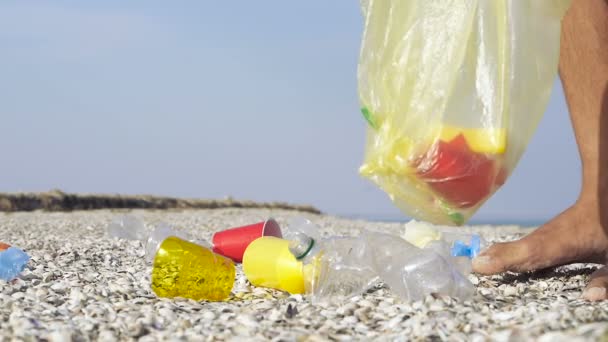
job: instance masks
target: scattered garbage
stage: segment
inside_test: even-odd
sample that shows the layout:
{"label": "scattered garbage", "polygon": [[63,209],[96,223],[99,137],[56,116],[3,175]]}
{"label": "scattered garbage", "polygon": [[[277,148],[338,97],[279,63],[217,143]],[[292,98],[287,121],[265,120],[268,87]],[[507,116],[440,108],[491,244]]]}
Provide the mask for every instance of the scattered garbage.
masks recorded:
{"label": "scattered garbage", "polygon": [[316,226],[309,221],[298,225],[289,227],[291,237],[290,250],[296,259],[303,262],[303,274],[306,292],[311,295],[313,300],[332,297],[348,297],[361,294],[364,290],[380,280],[387,284],[393,292],[405,300],[418,300],[431,293],[438,293],[460,298],[469,298],[473,293],[473,286],[467,278],[470,259],[451,255],[445,249],[441,250],[435,245],[431,248],[418,248],[398,236],[368,231],[364,231],[357,237],[334,237],[327,239],[319,239]]}
{"label": "scattered garbage", "polygon": [[121,239],[136,240],[141,241],[145,247],[146,257],[150,263],[152,262],[158,248],[163,239],[169,236],[175,236],[207,248],[211,248],[213,252],[229,258],[238,263],[242,262],[244,251],[251,242],[260,237],[265,236],[283,237],[279,224],[274,219],[270,218],[264,221],[253,224],[240,227],[232,228],[217,232],[213,235],[211,244],[204,240],[196,239],[184,232],[178,231],[166,223],[159,223],[151,232],[146,226],[143,220],[133,215],[125,215],[115,219],[108,225],[107,230],[109,236]]}
{"label": "scattered garbage", "polygon": [[160,297],[181,297],[199,300],[223,300],[228,298],[235,282],[236,271],[235,262],[242,261],[244,274],[252,285],[277,289],[294,294],[308,294],[313,302],[330,298],[345,298],[359,295],[382,280],[397,295],[407,301],[421,299],[428,294],[435,293],[465,299],[471,296],[474,288],[467,277],[471,270],[471,260],[486,243],[478,235],[442,232],[430,226],[414,222],[408,224],[402,237],[394,235],[364,230],[358,237],[340,236],[322,237],[318,227],[309,220],[300,217],[289,220],[284,232],[274,219],[220,231],[212,235],[213,246],[204,241],[196,241],[166,224],[159,224],[150,232],[142,220],[131,217],[123,217],[111,222],[107,232],[113,236],[141,241],[144,245],[146,259],[152,263],[151,288]]}
{"label": "scattered garbage", "polygon": [[143,244],[146,260],[152,264],[151,288],[160,297],[181,297],[199,300],[224,300],[229,296],[235,281],[236,270],[233,261],[240,262],[247,247],[253,240],[263,236],[276,237],[282,237],[280,227],[273,218],[255,224],[224,230],[213,235],[213,246],[203,240],[197,240],[165,223],[158,224],[153,230],[149,230],[142,219],[132,215],[126,215],[113,220],[107,227],[108,234],[112,237],[139,241]]}
{"label": "scattered garbage", "polygon": [[9,281],[17,277],[24,269],[30,259],[27,253],[18,248],[9,245],[5,243],[0,242],[0,279],[5,281]]}

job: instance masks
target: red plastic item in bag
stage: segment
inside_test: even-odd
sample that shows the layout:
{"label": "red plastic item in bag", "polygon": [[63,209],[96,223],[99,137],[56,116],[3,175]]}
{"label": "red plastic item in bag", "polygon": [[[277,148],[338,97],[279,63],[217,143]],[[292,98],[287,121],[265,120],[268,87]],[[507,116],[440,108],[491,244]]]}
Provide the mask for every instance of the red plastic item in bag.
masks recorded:
{"label": "red plastic item in bag", "polygon": [[472,151],[461,133],[449,142],[440,141],[416,163],[418,176],[423,180],[437,193],[452,205],[461,208],[470,208],[478,204],[490,194],[494,187],[503,184],[506,173],[502,170],[498,171],[499,166],[496,161],[485,154]]}

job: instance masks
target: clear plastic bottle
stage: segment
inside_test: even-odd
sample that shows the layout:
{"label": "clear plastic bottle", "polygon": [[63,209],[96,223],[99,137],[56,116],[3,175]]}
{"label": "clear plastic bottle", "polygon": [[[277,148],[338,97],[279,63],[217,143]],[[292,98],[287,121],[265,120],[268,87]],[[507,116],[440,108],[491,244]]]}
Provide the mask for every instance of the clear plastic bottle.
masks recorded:
{"label": "clear plastic bottle", "polygon": [[319,235],[311,221],[301,221],[296,224],[290,224],[286,236],[290,241],[290,250],[295,257],[304,263],[306,292],[312,295],[313,300],[331,297],[346,297],[361,294],[365,289],[379,280],[384,281],[393,292],[405,300],[419,300],[431,293],[437,293],[465,299],[473,294],[474,288],[466,276],[470,270],[470,262],[467,258],[453,257],[449,254],[449,246],[443,241],[431,244],[426,248],[419,248],[409,243],[399,236],[367,231],[363,231],[359,237],[338,237],[324,240],[312,237]]}
{"label": "clear plastic bottle", "polygon": [[107,232],[110,237],[115,237],[121,239],[136,240],[143,241],[147,237],[148,231],[145,225],[143,220],[136,216],[131,214],[125,215],[113,219],[111,223],[107,227]]}
{"label": "clear plastic bottle", "polygon": [[438,254],[443,258],[449,262],[461,275],[468,276],[472,271],[472,261],[468,256],[456,255],[453,254],[453,248],[450,244],[443,240],[436,240],[428,243],[423,249],[432,251]]}
{"label": "clear plastic bottle", "polygon": [[152,230],[148,229],[143,220],[136,216],[132,215],[124,215],[115,219],[108,225],[107,230],[109,236],[121,239],[135,240],[139,241],[144,245],[145,257],[148,262],[152,263],[160,245],[167,237],[172,236],[178,237],[182,239],[210,249],[211,247],[207,241],[195,239],[185,232],[178,231],[168,224],[163,222],[156,225]]}
{"label": "clear plastic bottle", "polygon": [[359,295],[363,292],[377,280],[377,276],[364,259],[364,246],[361,246],[362,240],[354,237],[334,237],[327,239],[322,239],[316,226],[308,220],[298,218],[289,222],[286,237],[290,242],[289,249],[294,256],[303,263],[303,269],[306,293],[310,294],[313,302],[318,300],[331,298],[338,299]]}
{"label": "clear plastic bottle", "polygon": [[413,301],[423,299],[427,294],[436,293],[464,299],[471,297],[475,289],[465,275],[461,273],[457,266],[430,248],[418,248],[398,236],[381,233],[364,232],[362,237],[371,248],[366,249],[373,268],[379,276],[390,288],[394,292],[404,299]]}

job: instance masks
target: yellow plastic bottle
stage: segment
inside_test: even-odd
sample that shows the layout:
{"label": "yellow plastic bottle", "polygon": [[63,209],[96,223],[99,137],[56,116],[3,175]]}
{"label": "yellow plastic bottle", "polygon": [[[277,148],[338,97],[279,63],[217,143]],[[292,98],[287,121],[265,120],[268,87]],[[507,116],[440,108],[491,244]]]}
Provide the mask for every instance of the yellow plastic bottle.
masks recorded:
{"label": "yellow plastic bottle", "polygon": [[206,248],[170,235],[161,243],[155,256],[153,265],[151,282],[153,291],[160,297],[181,297],[199,300],[221,301],[229,297],[235,281],[235,266],[231,260],[215,253]]}

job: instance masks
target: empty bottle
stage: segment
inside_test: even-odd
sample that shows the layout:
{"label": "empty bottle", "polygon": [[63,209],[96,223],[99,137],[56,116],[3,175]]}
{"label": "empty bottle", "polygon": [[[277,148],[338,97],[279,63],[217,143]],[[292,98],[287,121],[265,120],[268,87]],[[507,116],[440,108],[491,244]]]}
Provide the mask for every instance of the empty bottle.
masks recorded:
{"label": "empty bottle", "polygon": [[147,236],[149,232],[144,223],[141,219],[136,216],[132,215],[124,215],[114,219],[107,227],[107,232],[110,237],[115,237],[121,239],[136,240],[143,241]]}
{"label": "empty bottle", "polygon": [[290,250],[295,257],[304,263],[305,277],[306,292],[312,295],[313,300],[331,297],[346,297],[360,294],[378,280],[384,281],[394,293],[406,300],[418,300],[431,293],[436,293],[461,298],[469,298],[473,292],[473,286],[466,277],[470,269],[470,262],[467,258],[453,257],[447,251],[447,244],[432,244],[427,248],[419,248],[396,236],[388,234],[365,231],[358,237],[345,237],[326,239],[318,239],[318,233],[311,222],[301,222],[297,225],[290,224],[286,237],[291,241]]}
{"label": "empty bottle", "polygon": [[334,237],[327,239],[321,239],[317,227],[310,221],[303,219],[289,221],[287,237],[290,241],[289,249],[294,256],[303,263],[303,268],[306,292],[312,296],[313,302],[319,299],[336,298],[344,298],[359,295],[363,292],[377,280],[377,276],[364,258],[362,240],[354,237]]}
{"label": "empty bottle", "polygon": [[203,240],[195,239],[188,234],[182,231],[178,231],[168,224],[163,222],[158,224],[151,230],[146,226],[143,220],[133,215],[125,215],[115,219],[108,225],[107,230],[109,236],[121,239],[135,240],[139,241],[144,245],[145,257],[148,262],[152,263],[160,245],[164,239],[170,236],[174,236],[207,248],[210,248],[209,242]]}
{"label": "empty bottle", "polygon": [[366,252],[372,267],[383,281],[389,286],[391,290],[406,300],[419,300],[432,293],[436,293],[463,299],[469,298],[474,293],[474,288],[465,275],[460,272],[458,267],[442,256],[431,249],[417,247],[397,236],[381,233],[363,232],[362,237],[366,243]]}

